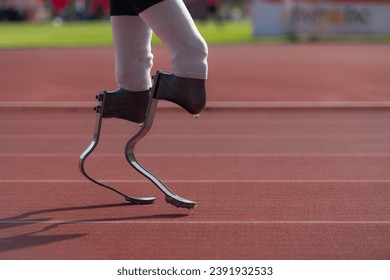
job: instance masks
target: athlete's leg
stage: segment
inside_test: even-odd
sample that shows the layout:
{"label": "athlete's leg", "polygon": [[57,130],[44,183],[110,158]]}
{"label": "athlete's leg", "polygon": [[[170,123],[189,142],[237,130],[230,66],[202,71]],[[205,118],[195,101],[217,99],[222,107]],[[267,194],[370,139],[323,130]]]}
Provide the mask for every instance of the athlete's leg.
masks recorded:
{"label": "athlete's leg", "polygon": [[[139,15],[144,21],[162,41],[167,48],[171,56],[172,61],[173,73],[178,76],[183,77],[203,79],[207,79],[207,45],[197,29],[191,16],[182,0],[163,0],[139,13]],[[129,0],[132,4],[134,1]]]}
{"label": "athlete's leg", "polygon": [[207,45],[197,29],[193,20],[182,0],[129,0],[130,4],[143,20],[155,33],[162,41],[169,51],[171,58],[173,71],[173,75],[162,74],[159,80],[159,84],[156,90],[156,97],[174,102],[183,107],[192,114],[197,114],[202,110],[205,104],[205,79],[207,78],[208,70],[207,58],[208,52]]}
{"label": "athlete's leg", "polygon": [[143,21],[126,1],[122,0],[110,0],[110,16],[115,54],[115,72],[118,85],[123,88],[130,91],[141,91],[148,90],[151,86],[150,72],[153,62],[153,56],[151,52],[151,43],[152,31]]}
{"label": "athlete's leg", "polygon": [[127,1],[121,0],[110,0],[110,15],[115,56],[115,77],[120,89],[113,92],[107,92],[107,96],[105,106],[103,113],[103,117],[116,117],[126,119],[135,122],[143,122],[145,115],[149,96],[148,96],[151,85],[150,71],[153,63],[153,56],[151,52],[151,41],[152,31],[142,20]]}

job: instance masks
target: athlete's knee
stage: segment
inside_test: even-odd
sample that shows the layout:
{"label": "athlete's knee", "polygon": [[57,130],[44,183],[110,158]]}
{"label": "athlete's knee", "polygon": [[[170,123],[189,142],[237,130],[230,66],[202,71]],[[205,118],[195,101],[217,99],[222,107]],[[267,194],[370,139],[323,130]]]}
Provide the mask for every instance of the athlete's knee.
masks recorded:
{"label": "athlete's knee", "polygon": [[198,47],[199,57],[206,61],[207,61],[208,53],[208,46],[205,40],[201,37],[199,40]]}
{"label": "athlete's knee", "polygon": [[191,41],[186,44],[187,43],[184,43],[182,56],[186,56],[186,58],[179,56],[182,61],[188,60],[189,64],[194,68],[202,71],[206,71],[207,67],[208,49],[208,47],[206,43],[202,37],[197,37],[197,39]]}

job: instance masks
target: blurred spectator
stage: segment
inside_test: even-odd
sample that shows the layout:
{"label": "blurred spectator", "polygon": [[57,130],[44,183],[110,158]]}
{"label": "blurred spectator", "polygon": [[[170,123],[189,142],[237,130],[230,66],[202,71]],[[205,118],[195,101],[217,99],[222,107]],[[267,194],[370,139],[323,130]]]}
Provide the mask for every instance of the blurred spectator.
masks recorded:
{"label": "blurred spectator", "polygon": [[0,21],[21,21],[26,20],[38,22],[51,19],[60,20],[74,20],[97,19],[107,18],[109,14],[109,0],[0,0]]}
{"label": "blurred spectator", "polygon": [[51,0],[51,14],[52,18],[64,18],[66,14],[66,10],[68,2],[68,0]]}
{"label": "blurred spectator", "polygon": [[87,18],[86,4],[86,0],[68,0],[68,3],[65,10],[65,19],[69,21],[76,20],[83,20]]}
{"label": "blurred spectator", "polygon": [[0,16],[2,20],[11,21],[18,21],[27,20],[28,18],[28,11],[31,7],[32,2],[35,2],[35,0],[20,0],[16,1],[8,0],[1,0],[0,5]]}
{"label": "blurred spectator", "polygon": [[74,7],[76,14],[76,15],[79,20],[83,20],[87,19],[87,5],[86,0],[75,0],[74,3]]}
{"label": "blurred spectator", "polygon": [[207,16],[208,18],[212,18],[214,19],[218,17],[218,0],[205,0],[207,8]]}
{"label": "blurred spectator", "polygon": [[[109,16],[109,0],[0,0],[0,21],[27,21],[38,22],[54,20],[60,22],[70,20],[107,19]],[[197,19],[210,19],[215,20],[221,23],[223,19],[239,19],[243,8],[250,0],[183,0],[193,17]]]}
{"label": "blurred spectator", "polygon": [[101,19],[107,17],[109,12],[109,0],[92,0],[90,4],[90,19]]}
{"label": "blurred spectator", "polygon": [[219,1],[217,0],[204,0],[205,6],[206,4],[206,9],[205,14],[202,19],[205,20],[211,20],[215,21],[219,24],[223,24],[222,17],[220,16],[219,9]]}

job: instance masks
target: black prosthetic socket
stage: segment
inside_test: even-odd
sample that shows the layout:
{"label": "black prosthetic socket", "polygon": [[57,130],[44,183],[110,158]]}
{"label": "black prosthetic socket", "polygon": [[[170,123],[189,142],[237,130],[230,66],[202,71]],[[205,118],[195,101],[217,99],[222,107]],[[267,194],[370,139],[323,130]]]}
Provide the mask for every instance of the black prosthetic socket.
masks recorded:
{"label": "black prosthetic socket", "polygon": [[160,73],[157,85],[155,91],[155,98],[168,101],[173,102],[182,107],[191,114],[195,115],[200,113],[204,109],[206,102],[206,98],[205,79],[196,79],[192,78],[178,77],[173,74]]}
{"label": "black prosthetic socket", "polygon": [[143,123],[145,120],[146,112],[150,95],[150,91],[133,92],[120,88],[118,90],[111,92],[105,92],[106,96],[105,103],[103,110],[103,118],[118,118],[128,120],[132,122],[139,123]]}

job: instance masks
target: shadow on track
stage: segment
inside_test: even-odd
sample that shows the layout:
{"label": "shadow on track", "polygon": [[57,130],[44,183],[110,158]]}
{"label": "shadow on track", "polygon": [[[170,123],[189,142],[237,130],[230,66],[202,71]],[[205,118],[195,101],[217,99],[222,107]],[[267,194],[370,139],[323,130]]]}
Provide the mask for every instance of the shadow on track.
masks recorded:
{"label": "shadow on track", "polygon": [[118,204],[111,204],[91,205],[72,207],[45,209],[27,212],[16,216],[0,219],[0,230],[3,231],[14,227],[25,226],[33,227],[35,228],[44,225],[43,229],[31,231],[27,233],[9,236],[0,238],[0,252],[8,251],[44,245],[57,242],[80,238],[87,236],[90,233],[57,234],[47,234],[47,232],[64,225],[75,224],[83,224],[105,222],[115,222],[137,220],[162,219],[174,219],[189,216],[186,214],[162,214],[126,217],[114,218],[88,219],[81,220],[57,221],[50,218],[39,218],[29,219],[30,217],[42,214],[63,212],[70,211],[83,211],[99,209],[104,209],[120,207],[127,207],[132,206],[127,203],[122,203]]}

